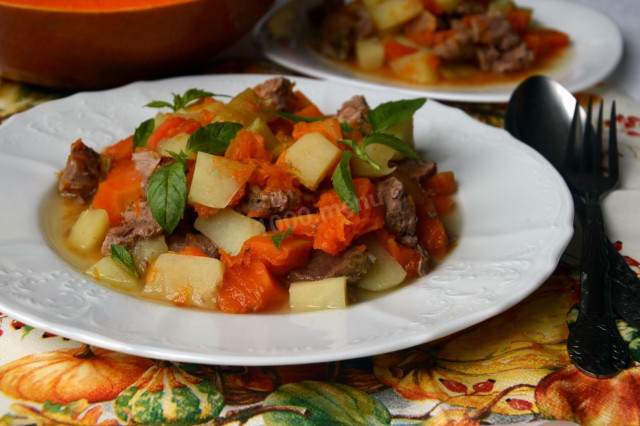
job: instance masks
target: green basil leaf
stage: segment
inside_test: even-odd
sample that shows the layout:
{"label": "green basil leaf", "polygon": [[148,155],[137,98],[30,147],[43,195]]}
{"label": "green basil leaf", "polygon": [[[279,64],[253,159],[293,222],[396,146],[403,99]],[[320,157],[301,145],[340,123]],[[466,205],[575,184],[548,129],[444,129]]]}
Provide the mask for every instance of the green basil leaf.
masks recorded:
{"label": "green basil leaf", "polygon": [[199,99],[203,97],[210,96],[214,96],[213,92],[210,92],[195,88],[191,88],[186,91],[182,96],[174,95],[174,102],[176,110],[181,109],[185,107],[190,103]]}
{"label": "green basil leaf", "polygon": [[173,160],[182,165],[186,169],[184,170],[188,169],[188,166],[187,161],[190,158],[188,154],[181,150],[178,154],[172,151],[167,151],[167,153],[171,156]]}
{"label": "green basil leaf", "polygon": [[347,139],[343,139],[338,141],[339,142],[347,145],[352,148],[354,155],[359,159],[369,164],[376,170],[380,170],[380,166],[372,160],[364,150],[364,146],[367,145],[360,146],[355,143],[355,141]]}
{"label": "green basil leaf", "polygon": [[326,119],[326,117],[314,117],[302,116],[282,111],[274,110],[267,110],[264,112],[268,112],[277,116],[285,119],[294,123],[301,122],[305,122],[309,123],[318,121],[322,121]]}
{"label": "green basil leaf", "polygon": [[289,228],[282,232],[274,235],[271,238],[272,241],[277,249],[279,250],[283,240],[289,235],[291,235],[293,231],[293,226],[289,226]]}
{"label": "green basil leaf", "polygon": [[155,127],[155,119],[151,118],[142,122],[135,130],[133,137],[133,149],[135,150],[136,148],[145,146],[150,135],[152,134]]}
{"label": "green basil leaf", "polygon": [[241,124],[233,122],[215,122],[206,125],[199,128],[190,135],[187,144],[187,149],[192,152],[196,152],[201,151],[212,154],[219,154],[224,152],[228,147],[231,141],[236,135],[239,130],[243,127]]}
{"label": "green basil leaf", "polygon": [[373,132],[382,132],[411,117],[419,109],[424,105],[427,99],[425,98],[417,98],[417,99],[393,101],[384,103],[369,111],[369,118]]}
{"label": "green basil leaf", "polygon": [[380,144],[388,146],[399,152],[407,158],[411,159],[418,163],[420,159],[417,153],[401,139],[389,134],[381,133],[372,133],[363,137],[362,144],[363,149],[370,144]]}
{"label": "green basil leaf", "polygon": [[111,258],[123,268],[128,272],[138,278],[141,276],[135,266],[133,258],[130,252],[122,245],[112,244],[111,247]]}
{"label": "green basil leaf", "polygon": [[165,231],[171,233],[183,217],[185,208],[187,201],[187,180],[184,168],[182,164],[173,162],[158,168],[151,176],[148,183],[146,191],[148,203],[153,217]]}
{"label": "green basil leaf", "polygon": [[174,107],[174,105],[165,101],[152,101],[145,105],[147,107],[157,108],[161,108],[168,107],[173,109]]}
{"label": "green basil leaf", "polygon": [[188,106],[192,102],[208,96],[218,96],[229,97],[228,95],[214,94],[214,93],[195,88],[191,88],[181,95],[173,93],[173,104],[165,101],[152,101],[144,106],[158,108],[168,107],[175,111],[177,111]]}
{"label": "green basil leaf", "polygon": [[340,125],[342,133],[346,136],[347,135],[354,130],[355,130],[349,123],[345,121],[346,122],[341,122]]}
{"label": "green basil leaf", "polygon": [[342,157],[338,165],[335,169],[331,179],[335,190],[341,200],[346,204],[348,208],[356,214],[359,214],[359,202],[350,171],[349,163],[353,153],[349,151],[345,151],[342,155]]}

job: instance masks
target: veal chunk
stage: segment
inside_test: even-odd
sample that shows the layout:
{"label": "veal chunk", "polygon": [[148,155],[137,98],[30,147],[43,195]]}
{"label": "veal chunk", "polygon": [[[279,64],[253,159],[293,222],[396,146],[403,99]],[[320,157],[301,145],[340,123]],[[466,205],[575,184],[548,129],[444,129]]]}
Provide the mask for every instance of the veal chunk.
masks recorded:
{"label": "veal chunk", "polygon": [[347,123],[364,134],[368,134],[372,132],[369,116],[370,108],[364,96],[360,95],[355,95],[349,100],[345,102],[337,112],[336,116],[341,123]]}
{"label": "veal chunk", "polygon": [[142,239],[147,239],[155,237],[163,233],[163,229],[152,216],[151,210],[146,203],[141,201],[137,209],[131,208],[126,211],[122,214],[123,219],[121,224],[115,227],[109,228],[101,249],[103,255],[107,256],[111,255],[111,244],[121,245],[131,251],[136,242]]}
{"label": "veal chunk", "polygon": [[273,104],[272,108],[279,111],[293,112],[294,111],[297,100],[293,90],[295,83],[283,77],[277,77],[265,81],[253,88],[256,94],[261,98]]}
{"label": "veal chunk", "polygon": [[66,166],[60,177],[59,190],[62,197],[79,198],[84,202],[90,201],[97,190],[102,172],[102,162],[100,154],[84,144],[80,138],[71,145],[71,151],[68,157]]}
{"label": "veal chunk", "polygon": [[377,189],[379,194],[385,205],[385,229],[395,236],[398,242],[403,245],[411,248],[418,252],[421,257],[417,272],[419,276],[423,276],[429,271],[430,259],[428,254],[419,243],[416,233],[418,219],[416,210],[411,200],[408,192],[401,181],[397,178],[392,176],[377,184]]}
{"label": "veal chunk", "polygon": [[333,277],[346,276],[348,283],[355,283],[369,271],[375,261],[375,257],[358,246],[354,246],[349,248],[341,254],[334,256],[323,251],[319,250],[314,250],[311,255],[309,263],[303,267],[294,269],[289,272],[286,277],[288,282],[305,281],[314,281]]}
{"label": "veal chunk", "polygon": [[417,223],[417,216],[415,208],[409,197],[408,192],[400,180],[395,177],[391,177],[377,184],[377,190],[383,201],[385,206],[385,228],[392,234],[400,238],[406,235],[415,235]]}

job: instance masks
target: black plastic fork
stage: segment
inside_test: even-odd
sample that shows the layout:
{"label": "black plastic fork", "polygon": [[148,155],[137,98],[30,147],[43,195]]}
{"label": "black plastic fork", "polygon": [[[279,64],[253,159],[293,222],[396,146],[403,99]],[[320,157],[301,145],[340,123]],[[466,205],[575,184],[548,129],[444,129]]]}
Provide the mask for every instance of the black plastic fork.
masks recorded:
{"label": "black plastic fork", "polygon": [[612,104],[609,137],[607,174],[603,170],[602,159],[603,115],[601,102],[598,117],[598,122],[595,132],[590,124],[592,116],[592,102],[590,98],[588,108],[584,135],[581,134],[582,125],[577,104],[573,119],[565,158],[564,177],[570,188],[583,204],[585,221],[583,234],[580,273],[581,292],[579,316],[570,330],[567,347],[570,358],[576,366],[586,373],[595,377],[610,377],[630,365],[630,356],[628,347],[621,337],[614,321],[611,302],[611,279],[609,259],[607,253],[609,243],[605,232],[603,216],[600,204],[602,197],[617,186],[619,178],[615,102]]}

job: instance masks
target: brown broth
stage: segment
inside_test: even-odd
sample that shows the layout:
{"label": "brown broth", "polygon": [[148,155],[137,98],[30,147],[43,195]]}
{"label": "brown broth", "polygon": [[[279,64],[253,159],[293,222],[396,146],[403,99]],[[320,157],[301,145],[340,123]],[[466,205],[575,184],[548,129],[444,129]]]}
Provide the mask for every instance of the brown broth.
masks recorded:
{"label": "brown broth", "polygon": [[[427,84],[420,86],[426,89],[465,89],[478,90],[484,88],[491,89],[521,81],[530,76],[542,73],[546,74],[568,63],[573,54],[572,48],[568,46],[557,50],[536,61],[535,66],[521,71],[504,74],[483,71],[471,64],[455,63],[442,63],[439,68],[440,80],[434,84]],[[325,59],[338,66],[346,67],[349,71],[371,76],[377,79],[404,84],[418,84],[401,78],[396,75],[387,67],[372,71],[365,71],[359,68],[355,60],[349,61],[337,61],[326,58]]]}

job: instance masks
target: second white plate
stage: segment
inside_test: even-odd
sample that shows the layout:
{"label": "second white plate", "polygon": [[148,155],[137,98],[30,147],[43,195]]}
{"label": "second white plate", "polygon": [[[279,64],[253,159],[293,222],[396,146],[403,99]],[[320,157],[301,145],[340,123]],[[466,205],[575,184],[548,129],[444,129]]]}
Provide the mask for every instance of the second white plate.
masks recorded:
{"label": "second white plate", "polygon": [[[323,57],[308,46],[312,38],[306,12],[319,1],[295,0],[271,11],[255,28],[253,38],[268,58],[290,69],[309,76],[331,80],[348,82],[365,87],[392,88],[397,91],[441,100],[471,102],[507,102],[512,92],[521,81],[473,86],[458,85],[454,86],[423,86],[386,79],[361,72]],[[539,72],[555,79],[572,92],[580,91],[600,82],[613,71],[621,59],[623,50],[623,40],[620,30],[610,18],[593,9],[579,4],[561,0],[517,0],[517,5],[533,9],[533,21],[544,27],[557,29],[570,35],[571,45],[561,60]]]}

